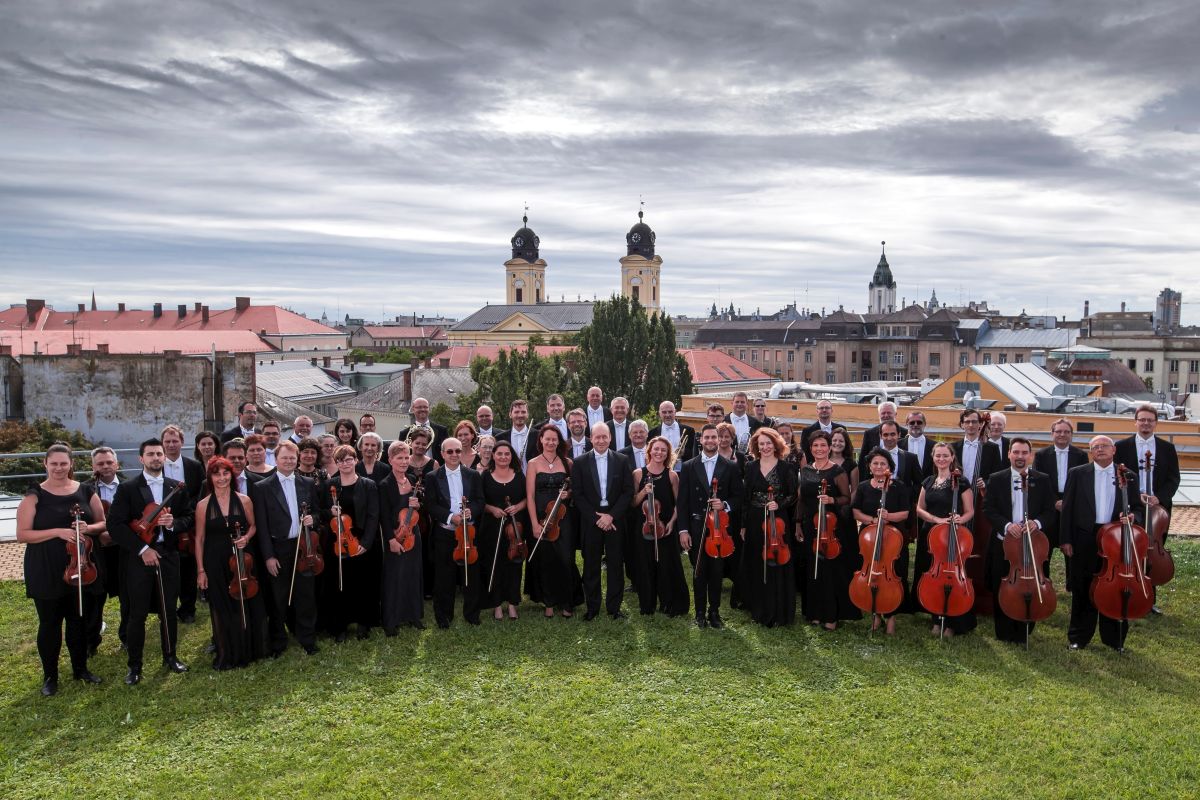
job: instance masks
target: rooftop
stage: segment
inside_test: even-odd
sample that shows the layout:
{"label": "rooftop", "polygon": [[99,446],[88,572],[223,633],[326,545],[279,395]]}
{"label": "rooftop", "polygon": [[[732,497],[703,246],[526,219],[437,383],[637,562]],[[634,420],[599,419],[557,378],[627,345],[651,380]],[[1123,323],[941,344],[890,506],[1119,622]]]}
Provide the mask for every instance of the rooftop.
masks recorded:
{"label": "rooftop", "polygon": [[548,330],[559,331],[578,331],[592,322],[594,302],[550,302],[538,304],[502,304],[485,306],[451,327],[455,331],[486,331],[496,326],[516,313],[522,313]]}
{"label": "rooftop", "polygon": [[256,368],[256,387],[288,400],[301,401],[324,397],[335,398],[354,395],[354,390],[333,379],[322,369],[312,365],[307,361],[296,360],[284,361],[264,361],[260,360]]}

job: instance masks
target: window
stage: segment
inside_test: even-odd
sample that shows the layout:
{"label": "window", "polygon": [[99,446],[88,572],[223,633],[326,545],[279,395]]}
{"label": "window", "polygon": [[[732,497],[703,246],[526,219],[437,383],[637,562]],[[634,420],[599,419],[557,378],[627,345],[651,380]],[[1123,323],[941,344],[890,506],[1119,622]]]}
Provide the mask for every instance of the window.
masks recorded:
{"label": "window", "polygon": [[999,364],[1007,364],[1007,358],[1008,354],[1005,352],[1001,352],[999,355]]}
{"label": "window", "polygon": [[739,360],[745,362],[747,358],[746,350],[739,350]]}
{"label": "window", "polygon": [[769,357],[770,351],[766,349],[762,349],[762,358],[764,365],[769,361]]}
{"label": "window", "polygon": [[836,363],[836,352],[832,350],[826,351],[826,363],[829,364]]}
{"label": "window", "polygon": [[1024,353],[1016,353],[1014,358],[1015,363],[1024,363]]}
{"label": "window", "polygon": [[968,364],[968,353],[959,353],[959,367],[966,367]]}
{"label": "window", "polygon": [[892,363],[895,365],[900,365],[904,363],[904,357],[902,351],[893,351],[892,356]]}
{"label": "window", "polygon": [[1128,368],[1132,371],[1136,371],[1137,363],[1135,358],[1127,359],[1127,364]]}
{"label": "window", "polygon": [[826,372],[826,383],[832,383],[836,381],[836,372],[831,370]]}
{"label": "window", "polygon": [[1200,360],[1190,360],[1189,363],[1189,372],[1195,373],[1200,372]]}
{"label": "window", "polygon": [[782,363],[782,352],[779,350],[775,350],[775,363]]}
{"label": "window", "polygon": [[640,287],[635,285],[631,287],[632,291],[632,300],[640,302]]}
{"label": "window", "polygon": [[1194,383],[1188,383],[1188,392],[1192,394],[1200,393],[1200,384]]}
{"label": "window", "polygon": [[1179,370],[1179,360],[1175,359],[1171,359],[1169,363],[1169,371],[1176,374]]}
{"label": "window", "polygon": [[789,364],[794,364],[795,360],[795,350],[789,350],[787,354],[787,360]]}
{"label": "window", "polygon": [[934,352],[929,352],[929,366],[933,367],[937,367],[941,365],[940,353]]}
{"label": "window", "polygon": [[878,380],[883,381],[887,380],[887,371],[882,369],[878,371]]}
{"label": "window", "polygon": [[805,351],[804,356],[804,364],[812,364],[812,351]]}
{"label": "window", "polygon": [[857,364],[858,352],[859,351],[852,351],[851,356],[851,363],[853,364]]}
{"label": "window", "polygon": [[750,350],[750,363],[757,363],[758,350]]}
{"label": "window", "polygon": [[893,381],[900,382],[905,380],[903,371],[895,371],[893,374]]}
{"label": "window", "polygon": [[1144,359],[1144,372],[1153,372],[1155,367],[1155,363],[1154,359]]}
{"label": "window", "polygon": [[992,357],[990,353],[985,353],[983,356],[983,365],[990,365],[992,362]]}
{"label": "window", "polygon": [[858,380],[858,370],[850,370],[850,381],[854,382]]}
{"label": "window", "polygon": [[515,299],[516,303],[523,303],[523,288],[515,288]]}
{"label": "window", "polygon": [[878,363],[881,365],[886,365],[888,356],[887,350],[879,350],[878,353]]}

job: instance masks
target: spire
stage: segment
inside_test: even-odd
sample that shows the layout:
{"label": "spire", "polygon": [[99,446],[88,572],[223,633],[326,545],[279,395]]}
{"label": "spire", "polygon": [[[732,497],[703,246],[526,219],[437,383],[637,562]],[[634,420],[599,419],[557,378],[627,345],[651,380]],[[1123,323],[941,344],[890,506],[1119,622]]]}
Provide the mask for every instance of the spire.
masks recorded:
{"label": "spire", "polygon": [[644,222],[644,200],[639,198],[638,222],[633,225],[626,235],[627,255],[639,255],[651,261],[655,255],[655,245],[656,235],[649,225]]}
{"label": "spire", "polygon": [[870,284],[871,287],[882,287],[894,289],[896,285],[892,275],[885,251],[886,241],[881,241],[881,255]]}
{"label": "spire", "polygon": [[97,303],[95,291],[93,289],[91,300],[91,310],[96,312],[97,308]]}
{"label": "spire", "polygon": [[531,264],[539,260],[540,239],[528,226],[528,203],[524,203],[523,225],[513,236],[511,240],[512,254],[513,259],[522,259]]}

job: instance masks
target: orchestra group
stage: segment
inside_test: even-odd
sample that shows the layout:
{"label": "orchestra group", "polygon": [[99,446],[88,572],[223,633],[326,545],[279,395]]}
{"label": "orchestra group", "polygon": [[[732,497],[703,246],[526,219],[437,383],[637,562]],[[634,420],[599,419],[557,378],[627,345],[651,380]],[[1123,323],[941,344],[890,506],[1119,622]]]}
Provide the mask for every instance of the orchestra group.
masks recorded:
{"label": "orchestra group", "polygon": [[412,400],[413,423],[389,443],[376,434],[374,417],[336,420],[333,434],[312,435],[313,420],[300,416],[286,439],[274,420],[257,427],[258,407],[245,401],[230,430],[195,434],[190,457],[181,428],[170,424],[139,446],[140,470],[126,478],[112,448],[92,450],[92,479],[76,481],[70,448],[54,444],[45,455],[45,480],[30,488],[17,511],[27,593],[36,607],[45,696],[58,692],[60,650],[65,637],[74,679],[100,684],[87,662],[101,644],[106,599],[119,598],[119,638],[128,660],[127,685],[142,679],[147,617],[155,615],[164,667],[181,674],[177,623],[194,624],[198,599],[208,602],[214,669],[233,669],[285,651],[292,637],[311,656],[320,636],[367,639],[376,626],[392,637],[403,627],[423,628],[427,599],[438,628],[450,627],[460,594],[464,622],[476,626],[489,609],[497,625],[516,618],[526,598],[546,616],[624,619],[625,593],[633,591],[641,615],[693,616],[700,629],[722,628],[722,589],[729,580],[728,607],[767,627],[802,621],[830,631],[866,616],[868,630],[893,635],[900,615],[926,615],[931,635],[950,638],[976,628],[976,612],[991,612],[998,640],[1027,644],[1035,622],[1055,611],[1048,561],[1053,548],[1063,553],[1070,599],[1068,647],[1086,648],[1098,628],[1103,644],[1123,650],[1130,620],[1158,612],[1153,593],[1174,574],[1163,540],[1180,474],[1175,446],[1155,433],[1158,415],[1151,405],[1138,408],[1129,438],[1092,437],[1087,451],[1072,445],[1075,430],[1065,417],[1052,423],[1052,445],[1035,451],[1027,438],[1006,435],[1004,415],[964,408],[955,441],[934,441],[921,411],[911,410],[902,426],[890,401],[878,405],[879,424],[864,431],[857,452],[828,399],[816,404],[818,419],[801,430],[766,417],[766,403],[737,392],[729,408],[712,401],[699,428],[679,422],[673,402],[661,402],[655,427],[632,417],[628,401],[591,388],[585,406],[568,412],[559,394],[546,399],[546,418],[534,425],[526,400],[510,404],[511,429],[499,430],[487,405],[449,430],[430,419],[428,400]]}

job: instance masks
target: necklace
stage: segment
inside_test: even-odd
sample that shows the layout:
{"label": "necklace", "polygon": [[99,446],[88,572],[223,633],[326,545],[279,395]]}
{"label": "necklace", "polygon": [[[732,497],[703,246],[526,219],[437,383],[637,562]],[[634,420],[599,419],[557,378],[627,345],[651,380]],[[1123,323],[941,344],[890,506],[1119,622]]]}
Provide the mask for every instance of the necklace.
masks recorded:
{"label": "necklace", "polygon": [[540,455],[547,465],[548,468],[553,468],[557,462],[557,456],[552,459],[547,459],[544,453]]}

